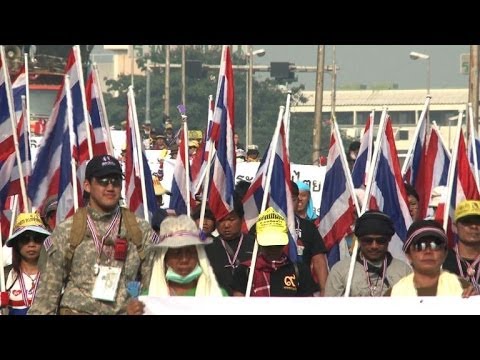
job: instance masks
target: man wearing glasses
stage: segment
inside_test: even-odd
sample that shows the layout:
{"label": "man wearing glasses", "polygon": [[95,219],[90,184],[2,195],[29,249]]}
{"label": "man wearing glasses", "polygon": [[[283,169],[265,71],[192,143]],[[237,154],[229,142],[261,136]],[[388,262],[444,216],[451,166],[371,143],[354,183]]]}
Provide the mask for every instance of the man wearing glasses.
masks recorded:
{"label": "man wearing glasses", "polygon": [[454,218],[455,224],[454,230],[456,231],[458,240],[453,248],[448,250],[447,256],[442,268],[457,275],[471,283],[479,294],[480,288],[479,282],[480,274],[480,201],[474,200],[464,200],[457,205]]}
{"label": "man wearing glasses", "polygon": [[86,314],[96,315],[125,314],[129,294],[127,290],[135,282],[145,256],[145,252],[160,240],[147,222],[137,217],[126,209],[119,207],[123,174],[118,160],[108,155],[94,156],[86,166],[84,185],[86,207],[78,209],[75,215],[58,224],[50,237],[44,242],[40,281],[35,300],[28,314],[55,314],[58,307],[58,313],[67,315]]}
{"label": "man wearing glasses", "polygon": [[[381,296],[400,279],[413,271],[407,264],[400,260],[393,258],[388,251],[388,245],[395,232],[392,220],[387,214],[377,211],[368,211],[356,220],[354,232],[359,241],[359,251],[355,262],[351,287],[350,296]],[[325,296],[343,296],[346,288],[350,263],[350,259],[346,258],[334,264],[328,276],[326,286]]]}

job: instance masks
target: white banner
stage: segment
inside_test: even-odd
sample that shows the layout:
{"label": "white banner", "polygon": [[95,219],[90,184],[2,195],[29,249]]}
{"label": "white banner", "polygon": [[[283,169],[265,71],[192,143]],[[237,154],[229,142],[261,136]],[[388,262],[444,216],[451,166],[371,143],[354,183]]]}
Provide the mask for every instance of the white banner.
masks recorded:
{"label": "white banner", "polygon": [[404,315],[410,314],[421,315],[444,314],[480,315],[480,296],[474,296],[467,299],[456,297],[352,297],[348,298],[342,297],[309,297],[301,298],[279,297],[184,297],[180,296],[166,297],[159,297],[139,296],[140,300],[145,303],[145,315],[152,315],[240,315],[360,315],[383,315],[387,314]]}

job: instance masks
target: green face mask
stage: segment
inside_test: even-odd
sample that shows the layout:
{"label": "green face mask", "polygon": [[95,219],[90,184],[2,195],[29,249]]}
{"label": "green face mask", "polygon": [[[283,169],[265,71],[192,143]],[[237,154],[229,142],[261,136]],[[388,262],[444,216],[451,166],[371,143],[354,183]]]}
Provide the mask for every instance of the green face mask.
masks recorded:
{"label": "green face mask", "polygon": [[187,284],[199,278],[199,276],[202,274],[202,270],[198,263],[193,271],[187,275],[185,276],[180,275],[175,272],[172,268],[168,267],[167,271],[165,276],[167,281],[171,281],[180,284]]}

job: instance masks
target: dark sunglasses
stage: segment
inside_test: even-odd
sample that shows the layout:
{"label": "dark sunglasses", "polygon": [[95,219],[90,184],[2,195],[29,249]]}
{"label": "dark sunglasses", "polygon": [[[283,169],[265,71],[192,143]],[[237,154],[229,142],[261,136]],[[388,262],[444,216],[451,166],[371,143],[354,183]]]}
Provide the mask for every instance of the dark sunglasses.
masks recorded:
{"label": "dark sunglasses", "polygon": [[28,235],[24,237],[19,239],[19,244],[24,245],[29,243],[33,240],[36,244],[42,244],[45,238],[46,237],[31,236],[33,235]]}
{"label": "dark sunglasses", "polygon": [[442,242],[438,240],[422,240],[412,244],[412,249],[417,252],[425,251],[428,248],[434,251],[436,251],[441,250],[446,248],[445,243]]}
{"label": "dark sunglasses", "polygon": [[95,178],[98,184],[104,187],[106,187],[110,184],[111,184],[115,187],[117,187],[121,186],[122,182],[122,179],[119,177],[104,177],[102,178]]}
{"label": "dark sunglasses", "polygon": [[362,243],[370,245],[371,244],[375,241],[376,243],[380,245],[384,245],[388,243],[390,239],[387,237],[381,237],[377,238],[371,237],[363,237],[359,239]]}

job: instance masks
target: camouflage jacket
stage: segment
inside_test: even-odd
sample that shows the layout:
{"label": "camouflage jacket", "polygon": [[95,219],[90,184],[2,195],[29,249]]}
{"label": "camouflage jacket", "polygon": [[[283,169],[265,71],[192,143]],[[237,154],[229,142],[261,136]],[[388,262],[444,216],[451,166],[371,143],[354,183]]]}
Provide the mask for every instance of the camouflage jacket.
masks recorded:
{"label": "camouflage jacket", "polygon": [[[126,313],[126,307],[129,297],[127,290],[128,282],[136,280],[138,273],[142,274],[141,260],[134,244],[128,243],[126,262],[114,260],[111,254],[110,265],[122,268],[120,279],[117,290],[115,301],[111,302],[94,299],[92,293],[96,278],[94,268],[98,255],[91,233],[88,227],[83,240],[75,250],[71,264],[71,269],[68,275],[66,256],[66,250],[69,246],[70,240],[70,233],[74,217],[70,217],[56,227],[51,236],[47,238],[42,249],[43,262],[40,266],[41,275],[36,295],[28,314],[56,314],[58,306],[68,308],[83,313],[95,315],[110,315]],[[100,213],[88,207],[88,213],[94,222],[99,240],[101,240],[112,220],[116,210],[109,213]],[[137,223],[143,235],[143,246],[146,254],[159,240],[158,235],[154,232],[149,223],[137,217]],[[102,251],[99,265],[107,265],[108,256]],[[121,222],[120,237],[125,237],[126,233],[125,221]],[[116,238],[118,229],[114,229],[109,237],[112,241]],[[112,246],[103,245],[105,250],[109,247],[113,250]]]}

